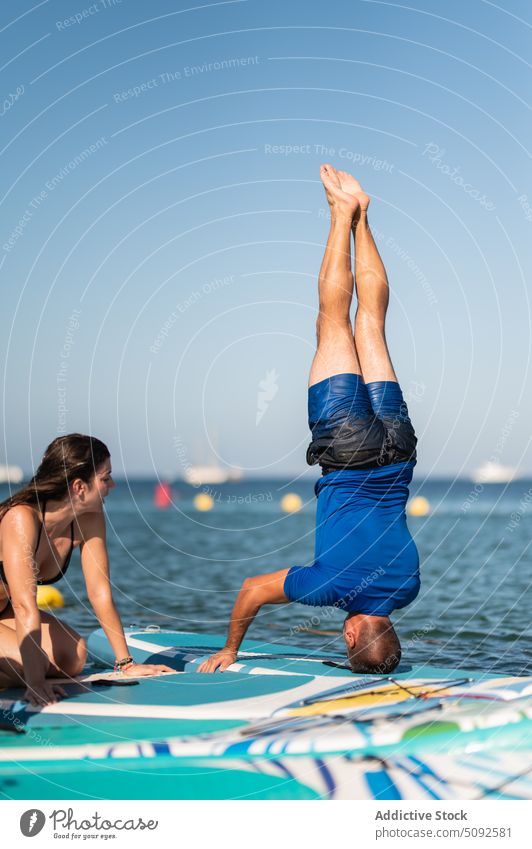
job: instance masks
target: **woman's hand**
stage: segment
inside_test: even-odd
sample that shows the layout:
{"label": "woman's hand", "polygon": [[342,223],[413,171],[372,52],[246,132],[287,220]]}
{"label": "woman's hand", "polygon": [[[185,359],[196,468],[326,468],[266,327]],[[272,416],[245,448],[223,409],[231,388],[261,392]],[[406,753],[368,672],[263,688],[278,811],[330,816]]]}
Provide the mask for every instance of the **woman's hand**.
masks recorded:
{"label": "woman's hand", "polygon": [[34,706],[40,707],[55,703],[59,700],[67,695],[65,691],[60,685],[56,684],[49,680],[44,679],[36,682],[26,682],[26,690],[23,697],[23,700]]}
{"label": "woman's hand", "polygon": [[176,670],[173,669],[165,665],[143,664],[132,663],[122,668],[121,673],[122,675],[132,677],[145,677],[159,675],[167,673],[175,674]]}
{"label": "woman's hand", "polygon": [[199,666],[198,672],[203,673],[208,672],[206,673],[215,672],[218,667],[222,673],[224,671],[237,660],[237,652],[227,648],[224,648],[210,657]]}

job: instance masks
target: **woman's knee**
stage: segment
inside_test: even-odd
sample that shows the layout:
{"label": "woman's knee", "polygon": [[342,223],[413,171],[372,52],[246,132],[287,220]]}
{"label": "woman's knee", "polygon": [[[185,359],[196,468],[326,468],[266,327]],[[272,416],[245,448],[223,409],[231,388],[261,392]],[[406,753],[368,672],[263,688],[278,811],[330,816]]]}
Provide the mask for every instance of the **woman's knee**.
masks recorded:
{"label": "woman's knee", "polygon": [[54,652],[54,663],[60,672],[69,677],[73,677],[79,675],[82,671],[85,665],[87,657],[87,650],[86,641],[79,636],[75,644],[63,645]]}
{"label": "woman's knee", "polygon": [[70,677],[77,675],[81,672],[86,662],[87,652],[86,642],[75,630],[52,615],[47,613],[41,613],[42,627],[42,644],[56,670]]}

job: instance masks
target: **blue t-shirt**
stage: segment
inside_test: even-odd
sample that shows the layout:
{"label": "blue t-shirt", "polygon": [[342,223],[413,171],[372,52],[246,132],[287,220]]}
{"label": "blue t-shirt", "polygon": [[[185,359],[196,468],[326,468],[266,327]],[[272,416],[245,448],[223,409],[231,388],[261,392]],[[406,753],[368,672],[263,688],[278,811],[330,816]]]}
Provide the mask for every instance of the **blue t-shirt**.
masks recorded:
{"label": "blue t-shirt", "polygon": [[373,615],[388,615],[395,609],[406,606],[418,595],[420,584],[418,551],[406,523],[405,507],[415,462],[407,462],[366,469],[332,471],[320,478],[315,487],[317,502],[315,557],[312,566],[295,566],[290,569],[285,580],[284,591],[289,600],[315,606],[337,606],[342,610]]}

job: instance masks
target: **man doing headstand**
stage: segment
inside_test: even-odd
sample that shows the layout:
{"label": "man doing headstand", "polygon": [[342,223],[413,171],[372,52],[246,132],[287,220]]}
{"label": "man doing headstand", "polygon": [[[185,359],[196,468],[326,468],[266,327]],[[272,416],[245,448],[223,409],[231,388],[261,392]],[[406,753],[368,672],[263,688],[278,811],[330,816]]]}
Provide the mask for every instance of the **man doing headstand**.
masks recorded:
{"label": "man doing headstand", "polygon": [[[343,632],[349,662],[353,672],[390,673],[400,661],[400,644],[389,617],[393,610],[407,606],[419,593],[419,561],[416,547],[406,525],[405,507],[416,458],[416,438],[388,351],[385,336],[385,320],[389,297],[388,279],[367,220],[368,198],[355,177],[323,164],[320,173],[330,207],[330,230],[319,277],[319,315],[317,325],[317,349],[310,372],[308,402],[311,439],[306,461],[321,464],[323,474],[316,484],[317,506],[315,556],[312,566],[298,566],[244,580],[232,613],[226,646],[200,665],[199,672],[224,671],[234,662],[246,631],[262,605],[294,601],[315,606],[335,606],[347,612]],[[349,311],[356,283],[357,309],[353,332]],[[355,243],[355,275],[351,267],[351,233]]]}

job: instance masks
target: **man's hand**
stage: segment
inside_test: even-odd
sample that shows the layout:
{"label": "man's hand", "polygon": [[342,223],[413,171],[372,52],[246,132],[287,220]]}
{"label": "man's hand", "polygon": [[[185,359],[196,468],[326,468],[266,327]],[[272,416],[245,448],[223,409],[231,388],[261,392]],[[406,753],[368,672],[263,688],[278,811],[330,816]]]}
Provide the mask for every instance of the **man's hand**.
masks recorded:
{"label": "man's hand", "polygon": [[215,672],[218,668],[222,672],[224,671],[236,661],[237,656],[237,652],[227,648],[224,648],[210,657],[199,666],[198,672],[205,673]]}

